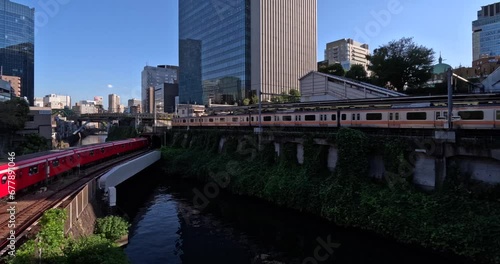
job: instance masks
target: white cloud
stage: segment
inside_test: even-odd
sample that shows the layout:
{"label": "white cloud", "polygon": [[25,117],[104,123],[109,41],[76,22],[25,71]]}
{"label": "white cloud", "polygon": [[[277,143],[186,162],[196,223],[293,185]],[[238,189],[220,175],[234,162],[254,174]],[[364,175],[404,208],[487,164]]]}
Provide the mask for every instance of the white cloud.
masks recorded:
{"label": "white cloud", "polygon": [[112,84],[108,84],[107,87],[109,88],[113,88],[113,85]]}

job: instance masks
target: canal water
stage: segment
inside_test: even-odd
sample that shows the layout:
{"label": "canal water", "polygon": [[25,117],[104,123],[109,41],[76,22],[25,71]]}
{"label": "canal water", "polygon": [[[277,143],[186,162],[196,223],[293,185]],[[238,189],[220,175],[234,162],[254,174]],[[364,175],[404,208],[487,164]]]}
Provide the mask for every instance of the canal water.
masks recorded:
{"label": "canal water", "polygon": [[223,192],[200,199],[205,187],[186,180],[174,179],[165,174],[159,166],[153,166],[118,187],[118,210],[129,218],[132,224],[129,235],[129,243],[124,250],[133,264],[152,263],[164,264],[169,263],[293,263],[416,263],[465,263],[466,261],[438,254],[418,247],[406,246],[370,233],[352,229],[339,228],[317,217],[278,207],[260,200],[233,195]]}

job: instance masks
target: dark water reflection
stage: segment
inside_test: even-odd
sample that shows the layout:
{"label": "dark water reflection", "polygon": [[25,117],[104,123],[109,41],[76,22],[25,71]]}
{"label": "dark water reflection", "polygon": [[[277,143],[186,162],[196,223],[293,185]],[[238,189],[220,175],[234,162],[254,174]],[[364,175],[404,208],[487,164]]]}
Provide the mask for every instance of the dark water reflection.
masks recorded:
{"label": "dark water reflection", "polygon": [[[194,189],[203,190],[203,186],[197,186],[189,182],[169,179],[158,169],[150,169],[133,178],[118,188],[119,207],[133,219],[133,223],[126,252],[132,263],[263,263],[255,260],[265,258],[275,259],[283,263],[434,263],[466,263],[462,261],[449,258],[417,248],[401,245],[389,240],[364,232],[339,228],[317,217],[277,207],[259,200],[222,193],[210,201],[202,211],[193,205]],[[153,178],[158,181],[144,181]]]}

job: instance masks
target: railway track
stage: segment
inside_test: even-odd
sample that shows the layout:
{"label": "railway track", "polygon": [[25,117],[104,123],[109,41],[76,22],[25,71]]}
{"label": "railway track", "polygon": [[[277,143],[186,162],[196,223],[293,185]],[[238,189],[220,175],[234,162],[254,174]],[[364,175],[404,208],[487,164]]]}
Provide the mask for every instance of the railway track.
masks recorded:
{"label": "railway track", "polygon": [[[36,224],[45,211],[51,208],[58,206],[78,191],[87,183],[94,180],[113,167],[123,162],[135,158],[148,152],[148,150],[145,151],[135,152],[99,164],[85,170],[79,174],[80,178],[70,184],[50,193],[42,193],[41,197],[35,197],[36,199],[29,200],[28,198],[24,197],[18,201],[14,202],[9,202],[2,206],[0,218],[0,256],[5,254],[7,250],[7,246],[10,241],[9,238],[11,230],[15,229],[16,242],[25,236],[26,231],[33,225]],[[8,209],[12,210],[13,207],[15,211],[14,215],[15,227],[10,229],[9,224],[12,224],[12,220],[11,215]],[[20,245],[16,244],[16,248]]]}

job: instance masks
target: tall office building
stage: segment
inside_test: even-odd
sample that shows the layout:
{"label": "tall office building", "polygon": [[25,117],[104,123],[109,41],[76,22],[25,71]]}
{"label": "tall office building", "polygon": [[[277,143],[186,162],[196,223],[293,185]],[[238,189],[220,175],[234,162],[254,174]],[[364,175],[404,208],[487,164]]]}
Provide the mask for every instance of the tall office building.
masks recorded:
{"label": "tall office building", "polygon": [[369,48],[368,44],[363,44],[353,40],[354,39],[341,39],[326,44],[325,55],[325,59],[330,65],[337,63],[341,64],[345,71],[350,70],[351,66],[358,64],[364,66],[366,71],[369,63],[366,57],[369,53]]}
{"label": "tall office building", "polygon": [[118,95],[114,94],[109,94],[108,107],[108,112],[113,113],[120,113],[120,98]]}
{"label": "tall office building", "polygon": [[299,88],[299,78],[316,68],[316,27],[317,0],[311,0],[232,0],[222,1],[184,0],[179,2],[179,103],[208,103],[209,99],[214,103],[241,103],[243,99],[261,90],[263,94],[263,99],[269,99],[271,95]]}
{"label": "tall office building", "polygon": [[166,83],[177,83],[178,79],[178,66],[166,65],[158,65],[157,67],[149,66],[145,66],[142,72],[142,82],[141,89],[142,109],[144,113],[153,113],[154,101],[154,91],[156,86]]}
{"label": "tall office building", "polygon": [[21,97],[27,97],[31,106],[34,104],[34,13],[34,9],[27,6],[11,2],[8,0],[0,0],[0,29],[0,64],[2,75],[16,76],[21,78]]}
{"label": "tall office building", "polygon": [[496,56],[500,55],[500,2],[484,6],[477,12],[477,20],[472,22],[472,28],[473,32],[472,36],[473,42],[473,61],[490,56]]}

